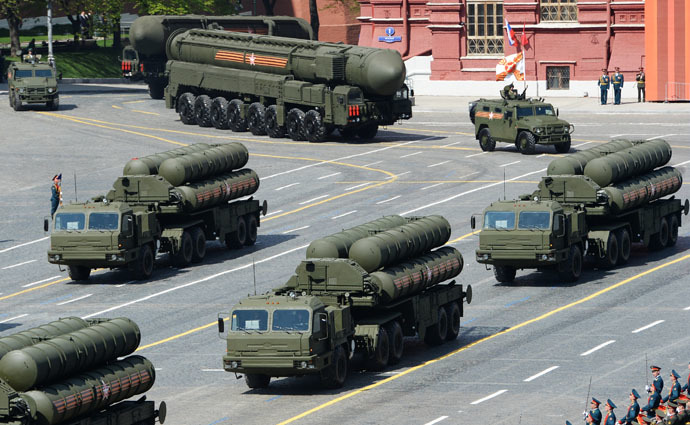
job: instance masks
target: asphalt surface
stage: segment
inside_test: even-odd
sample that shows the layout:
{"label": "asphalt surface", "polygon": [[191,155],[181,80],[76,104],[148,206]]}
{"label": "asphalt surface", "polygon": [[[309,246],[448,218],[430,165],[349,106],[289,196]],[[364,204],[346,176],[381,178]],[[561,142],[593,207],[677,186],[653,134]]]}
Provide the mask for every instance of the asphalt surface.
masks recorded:
{"label": "asphalt surface", "polygon": [[[164,102],[151,100],[141,86],[112,85],[107,88],[74,85],[63,91],[60,110],[52,113],[39,106],[20,113],[10,110],[4,86],[0,86],[2,176],[0,211],[0,337],[65,316],[98,317],[129,317],[141,326],[143,341],[138,353],[147,356],[157,368],[157,381],[147,399],[168,402],[168,423],[189,425],[294,423],[419,424],[559,424],[580,421],[591,378],[590,395],[618,403],[618,416],[624,415],[630,388],[643,392],[646,360],[660,366],[666,382],[671,368],[687,377],[690,341],[686,328],[690,309],[690,227],[682,226],[677,246],[654,254],[636,245],[628,266],[603,272],[588,264],[578,284],[564,284],[555,274],[521,271],[513,285],[497,284],[491,272],[473,260],[478,237],[470,229],[469,220],[493,200],[532,192],[556,151],[540,146],[536,155],[521,156],[512,145],[499,144],[494,153],[482,153],[474,139],[465,97],[418,97],[412,120],[380,130],[374,143],[345,143],[336,135],[328,143],[312,144],[183,125],[173,111],[165,109]],[[315,377],[274,379],[267,390],[249,390],[242,380],[221,370],[225,345],[215,329],[215,318],[249,293],[264,292],[287,281],[311,240],[387,214],[444,215],[453,226],[452,243],[465,257],[465,268],[457,281],[473,286],[474,299],[466,308],[458,340],[433,349],[414,339],[406,339],[403,362],[380,373],[354,371],[342,390],[321,390]],[[182,269],[171,268],[165,255],[158,256],[154,277],[148,282],[133,282],[124,271],[95,271],[88,283],[72,283],[65,272],[47,262],[48,234],[43,231],[43,220],[50,212],[50,177],[61,171],[65,203],[106,193],[128,159],[199,142],[224,143],[233,141],[243,142],[251,152],[249,166],[262,177],[257,199],[269,201],[269,215],[263,219],[255,247],[231,252],[218,242],[210,243],[205,263]],[[576,124],[572,152],[618,137],[634,139],[665,138],[674,148],[672,163],[685,172],[690,161],[690,107],[686,104],[649,104],[598,105],[596,99],[551,99],[564,119]],[[687,182],[676,197],[690,198]]]}

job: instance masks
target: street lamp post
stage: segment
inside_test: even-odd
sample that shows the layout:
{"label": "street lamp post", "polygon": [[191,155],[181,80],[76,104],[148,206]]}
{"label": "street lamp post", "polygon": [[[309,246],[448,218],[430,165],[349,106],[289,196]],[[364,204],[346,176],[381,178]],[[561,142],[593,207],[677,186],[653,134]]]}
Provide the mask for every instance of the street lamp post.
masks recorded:
{"label": "street lamp post", "polygon": [[55,70],[55,60],[53,54],[53,46],[52,23],[52,0],[47,0],[47,17],[48,39],[48,61],[51,67]]}

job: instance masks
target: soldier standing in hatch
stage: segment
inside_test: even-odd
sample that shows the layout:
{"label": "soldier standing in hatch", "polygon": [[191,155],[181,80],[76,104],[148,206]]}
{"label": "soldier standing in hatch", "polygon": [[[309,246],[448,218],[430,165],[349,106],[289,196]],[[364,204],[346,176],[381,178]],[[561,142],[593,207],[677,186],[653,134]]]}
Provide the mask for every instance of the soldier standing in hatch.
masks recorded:
{"label": "soldier standing in hatch", "polygon": [[61,174],[53,176],[53,184],[51,188],[51,217],[53,217],[58,207],[61,203],[62,199],[61,192]]}
{"label": "soldier standing in hatch", "polygon": [[615,73],[611,80],[613,85],[614,93],[614,104],[618,106],[621,102],[621,91],[623,87],[624,83],[624,76],[620,72],[619,67],[615,67]]}
{"label": "soldier standing in hatch", "polygon": [[602,70],[602,74],[599,78],[598,85],[600,87],[601,95],[601,104],[604,105],[607,103],[607,93],[610,86],[610,79],[608,75],[608,71],[604,68]]}
{"label": "soldier standing in hatch", "polygon": [[645,102],[646,102],[645,95],[645,77],[644,68],[640,66],[639,71],[636,75],[637,86],[638,92],[638,104],[640,101]]}

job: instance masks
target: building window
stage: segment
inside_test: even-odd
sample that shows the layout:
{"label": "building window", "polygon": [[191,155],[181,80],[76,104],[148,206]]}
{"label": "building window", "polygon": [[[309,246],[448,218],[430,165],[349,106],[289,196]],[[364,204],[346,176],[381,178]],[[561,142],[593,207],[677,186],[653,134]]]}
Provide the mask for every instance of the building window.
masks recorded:
{"label": "building window", "polygon": [[541,21],[577,21],[577,0],[541,0]]}
{"label": "building window", "polygon": [[468,44],[468,54],[473,55],[492,55],[503,54],[503,1],[498,1],[490,2],[484,1],[482,2],[469,2],[467,6],[468,14],[467,18]]}
{"label": "building window", "polygon": [[565,90],[569,89],[570,70],[570,66],[546,66],[547,84],[547,90]]}

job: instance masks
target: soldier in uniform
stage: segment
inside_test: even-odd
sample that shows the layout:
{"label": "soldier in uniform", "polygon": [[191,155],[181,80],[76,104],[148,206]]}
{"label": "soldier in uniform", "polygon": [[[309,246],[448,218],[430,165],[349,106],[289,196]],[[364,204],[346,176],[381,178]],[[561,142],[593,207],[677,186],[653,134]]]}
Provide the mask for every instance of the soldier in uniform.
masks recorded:
{"label": "soldier in uniform", "polygon": [[660,375],[660,367],[652,365],[650,367],[654,380],[651,387],[648,385],[646,386],[646,390],[649,394],[654,388],[656,392],[660,394],[663,389],[664,384],[661,376]]}
{"label": "soldier in uniform", "polygon": [[607,401],[605,405],[605,408],[607,413],[604,419],[603,425],[615,425],[616,423],[616,417],[614,412],[613,411],[616,407],[616,405],[609,399],[607,399]]}
{"label": "soldier in uniform", "polygon": [[655,417],[655,410],[658,408],[661,401],[661,398],[654,385],[651,386],[652,392],[648,398],[647,404],[639,409],[647,413],[647,418],[651,419]]}
{"label": "soldier in uniform", "polygon": [[644,68],[640,66],[639,71],[636,75],[637,86],[638,92],[638,104],[640,101],[644,102],[646,101],[645,96],[645,77]]}
{"label": "soldier in uniform", "polygon": [[670,401],[675,403],[681,393],[681,388],[680,384],[678,380],[681,376],[674,370],[672,370],[670,375],[671,379],[671,382],[668,395],[662,398],[662,402],[666,403]]}
{"label": "soldier in uniform", "polygon": [[690,415],[688,415],[688,411],[686,409],[686,402],[688,402],[688,400],[679,400],[678,406],[677,409],[677,416],[680,424],[686,424],[689,420],[690,422]]}
{"label": "soldier in uniform", "polygon": [[25,62],[33,64],[36,62],[35,57],[33,53],[33,49],[28,49],[28,52],[24,57]]}
{"label": "soldier in uniform", "polygon": [[53,217],[61,201],[61,174],[53,176],[53,183],[51,189],[51,217]]}
{"label": "soldier in uniform", "polygon": [[513,100],[517,99],[518,95],[517,92],[514,87],[513,83],[510,84],[505,86],[503,90],[504,98],[508,100]]}
{"label": "soldier in uniform", "polygon": [[601,423],[602,418],[602,414],[599,409],[600,401],[593,397],[592,396],[590,403],[591,410],[587,413],[586,420],[590,423],[598,425],[602,424]]}
{"label": "soldier in uniform", "polygon": [[619,67],[615,67],[615,73],[611,80],[613,85],[614,93],[614,104],[618,106],[621,102],[621,91],[623,87],[624,83],[624,76],[620,72]]}
{"label": "soldier in uniform", "polygon": [[636,390],[632,389],[629,395],[629,398],[631,402],[629,406],[625,416],[618,422],[621,424],[628,425],[632,425],[638,416],[640,411],[640,407],[637,401],[640,397]]}
{"label": "soldier in uniform", "polygon": [[676,404],[670,401],[667,405],[666,414],[666,418],[664,418],[664,422],[662,423],[669,425],[676,425],[680,424],[676,411]]}
{"label": "soldier in uniform", "polygon": [[604,105],[607,103],[607,93],[610,86],[610,79],[608,75],[608,71],[604,68],[598,82],[598,86],[600,87],[601,95],[601,104]]}
{"label": "soldier in uniform", "polygon": [[[690,373],[689,373],[687,381],[688,382],[684,385],[683,386],[681,390],[683,392],[687,391],[690,395]],[[689,363],[688,368],[690,371],[690,365]]]}

